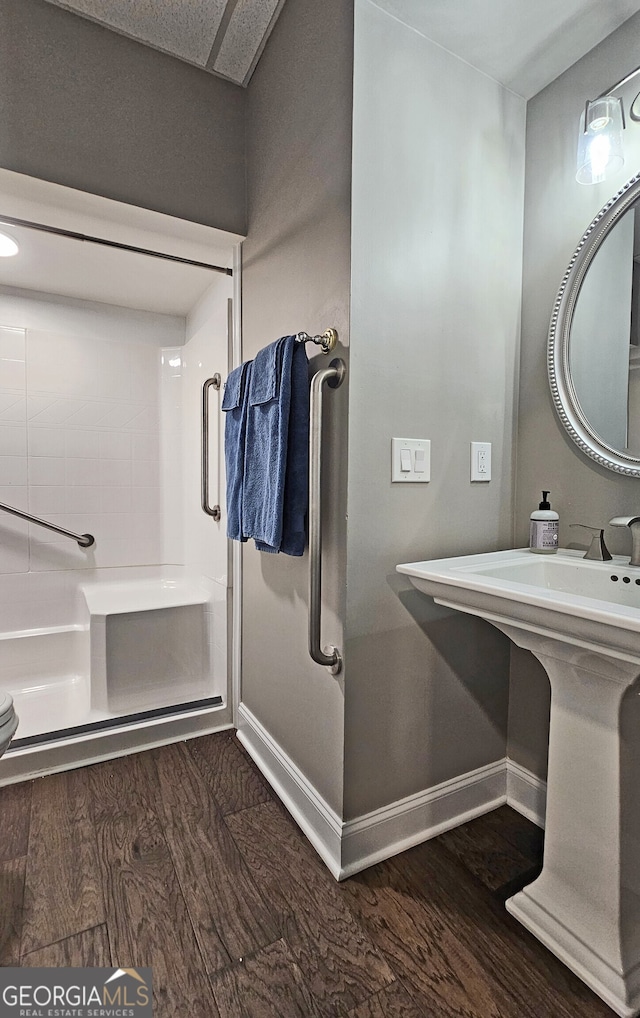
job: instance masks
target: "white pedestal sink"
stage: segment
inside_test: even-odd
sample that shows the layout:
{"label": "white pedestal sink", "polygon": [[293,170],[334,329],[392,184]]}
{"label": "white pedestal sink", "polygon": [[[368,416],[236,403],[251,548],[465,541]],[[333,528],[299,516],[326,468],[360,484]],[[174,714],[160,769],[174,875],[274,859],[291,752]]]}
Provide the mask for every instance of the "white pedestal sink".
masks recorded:
{"label": "white pedestal sink", "polygon": [[629,1018],[640,1013],[640,753],[621,743],[621,704],[626,691],[640,676],[640,569],[630,567],[628,558],[616,557],[610,562],[585,561],[579,552],[561,551],[551,556],[534,555],[526,549],[399,565],[398,571],[408,575],[415,586],[439,603],[484,618],[503,631],[514,643],[533,652],[547,670],[552,688],[545,847],[542,873],[534,882],[506,902],[508,910],[595,991],[618,1015]]}

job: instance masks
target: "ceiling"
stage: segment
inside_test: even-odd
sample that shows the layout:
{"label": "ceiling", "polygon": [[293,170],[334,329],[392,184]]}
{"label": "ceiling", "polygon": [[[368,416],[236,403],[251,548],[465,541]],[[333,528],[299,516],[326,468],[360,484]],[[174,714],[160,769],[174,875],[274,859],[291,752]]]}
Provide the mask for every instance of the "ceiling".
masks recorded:
{"label": "ceiling", "polygon": [[285,0],[132,0],[47,0],[53,4],[99,23],[122,34],[242,85],[247,84]]}
{"label": "ceiling", "polygon": [[[640,0],[456,0],[371,0],[380,7],[528,100],[640,9]],[[47,0],[52,3],[243,86],[248,83],[285,0]]]}
{"label": "ceiling", "polygon": [[501,83],[526,99],[534,96],[640,9],[640,0],[506,0],[375,0],[376,5]]}

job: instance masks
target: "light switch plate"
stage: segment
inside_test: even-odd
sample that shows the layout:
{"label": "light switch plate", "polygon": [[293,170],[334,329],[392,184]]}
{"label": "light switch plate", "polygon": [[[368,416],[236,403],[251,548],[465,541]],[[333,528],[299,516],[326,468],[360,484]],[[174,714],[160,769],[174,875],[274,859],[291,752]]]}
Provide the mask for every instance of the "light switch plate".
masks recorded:
{"label": "light switch plate", "polygon": [[471,442],[471,465],[470,478],[472,482],[487,482],[491,480],[491,443],[475,442]]}
{"label": "light switch plate", "polygon": [[[392,469],[391,478],[392,482],[403,482],[424,483],[430,481],[430,440],[392,438]],[[408,450],[410,458],[410,470],[402,470],[402,452],[406,454]],[[420,454],[416,463],[416,451]]]}

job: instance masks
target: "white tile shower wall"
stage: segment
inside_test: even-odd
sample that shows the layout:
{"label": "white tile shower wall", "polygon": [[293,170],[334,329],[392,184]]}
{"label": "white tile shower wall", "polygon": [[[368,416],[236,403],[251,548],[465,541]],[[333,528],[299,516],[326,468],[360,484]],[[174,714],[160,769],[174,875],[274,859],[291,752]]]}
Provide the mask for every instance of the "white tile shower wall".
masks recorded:
{"label": "white tile shower wall", "polygon": [[29,329],[26,336],[26,372],[29,511],[77,533],[93,533],[97,545],[87,553],[62,536],[30,525],[30,568],[35,571],[91,565],[110,566],[155,564],[161,561],[159,426],[159,350],[150,345],[140,345],[118,330],[118,341],[105,341],[57,332]]}
{"label": "white tile shower wall", "polygon": [[[27,467],[26,410],[25,330],[7,327],[0,329],[0,502],[27,511],[28,507]],[[0,512],[0,573],[25,573],[29,570],[28,524],[4,512]]]}
{"label": "white tile shower wall", "polygon": [[182,347],[165,347],[161,352],[160,391],[160,457],[161,473],[165,481],[162,486],[162,502],[161,506],[163,561],[167,563],[179,563],[184,561],[183,492],[184,488],[182,456],[183,427],[182,382]]}
{"label": "white tile shower wall", "polygon": [[88,339],[111,340],[120,336],[132,337],[136,343],[160,347],[184,342],[184,319],[180,317],[154,313],[24,289],[0,286],[0,321],[3,325],[21,329],[25,328],[41,331],[55,331],[61,334],[80,335]]}
{"label": "white tile shower wall", "polygon": [[220,502],[222,506],[222,518],[219,523],[203,512],[200,503],[201,461],[202,386],[205,380],[217,372],[226,380],[228,363],[227,302],[233,293],[230,277],[221,277],[214,282],[187,319],[186,341],[182,354],[183,430],[185,565],[223,584],[227,583],[227,556],[224,460],[224,420],[220,409],[222,391],[209,390],[210,450],[209,478],[211,503]]}
{"label": "white tile shower wall", "polygon": [[[0,512],[0,630],[68,623],[75,612],[73,570],[156,565],[163,562],[162,522],[163,490],[180,490],[177,460],[160,465],[161,348],[169,340],[178,345],[184,340],[184,319],[34,294],[0,292],[0,323],[9,323],[0,329],[0,500],[79,533],[91,532],[96,538],[95,549],[81,550],[71,541]],[[180,527],[174,512],[172,525]]]}

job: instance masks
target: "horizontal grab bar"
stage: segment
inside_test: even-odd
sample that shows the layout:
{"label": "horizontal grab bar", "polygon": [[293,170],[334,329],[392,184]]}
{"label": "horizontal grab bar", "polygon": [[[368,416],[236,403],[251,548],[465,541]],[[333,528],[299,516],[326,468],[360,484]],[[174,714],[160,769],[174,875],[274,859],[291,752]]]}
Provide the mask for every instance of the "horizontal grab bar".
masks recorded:
{"label": "horizontal grab bar", "polygon": [[1,510],[25,520],[33,523],[76,541],[80,547],[85,548],[91,547],[95,542],[95,538],[90,534],[79,535],[37,517],[24,512],[6,504],[0,503],[0,510]]}

